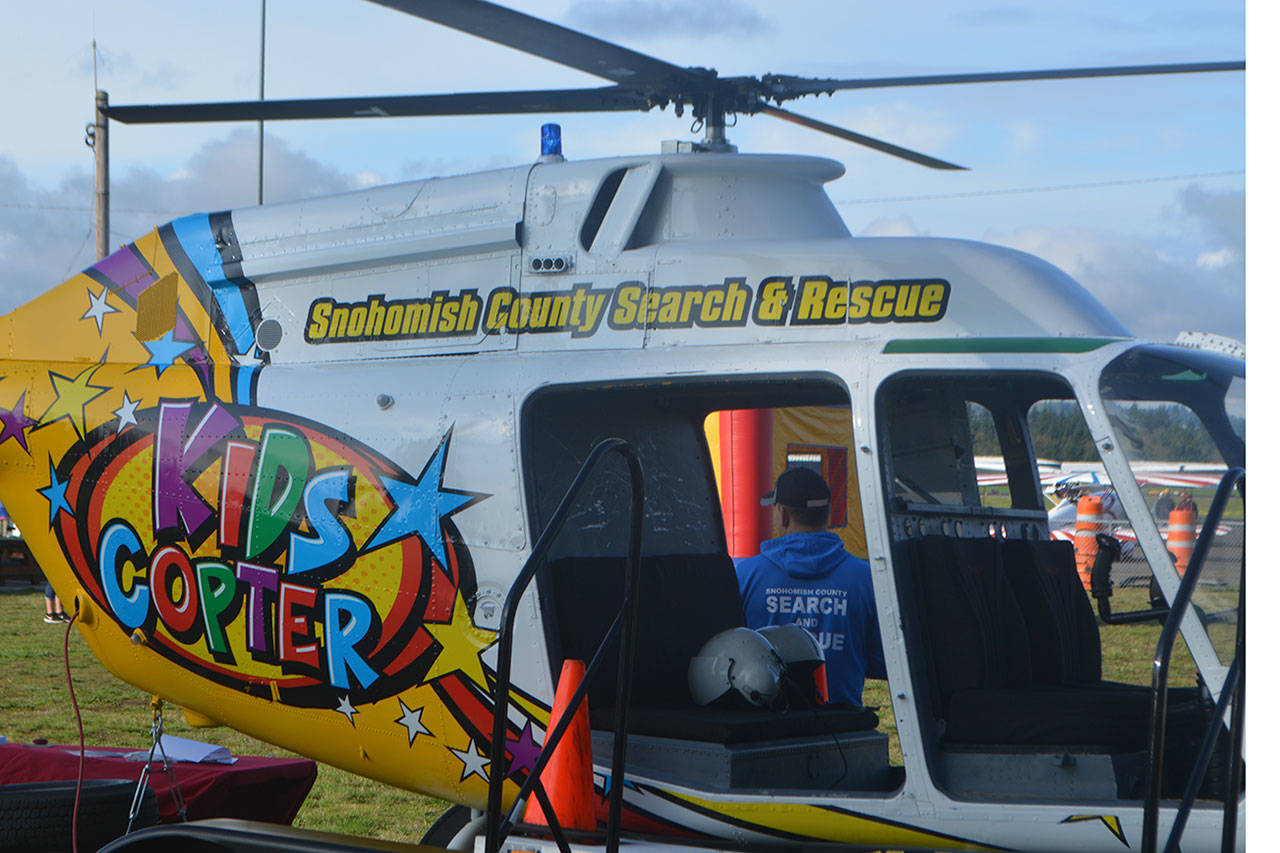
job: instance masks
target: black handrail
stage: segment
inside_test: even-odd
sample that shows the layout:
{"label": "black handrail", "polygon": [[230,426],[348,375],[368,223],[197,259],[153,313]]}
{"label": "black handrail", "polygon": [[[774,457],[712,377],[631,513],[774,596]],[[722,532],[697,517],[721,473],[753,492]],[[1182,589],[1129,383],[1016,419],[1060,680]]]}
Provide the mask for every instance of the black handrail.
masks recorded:
{"label": "black handrail", "polygon": [[[1241,468],[1232,468],[1227,471],[1220,483],[1176,594],[1156,648],[1153,664],[1153,702],[1148,747],[1147,792],[1144,810],[1142,853],[1155,853],[1158,830],[1161,777],[1163,772],[1168,686],[1168,665],[1178,633],[1226,505],[1237,482],[1243,480],[1246,472]],[[1215,719],[1220,723],[1223,711],[1237,688],[1243,689],[1242,651],[1243,633],[1239,630],[1243,620],[1243,588],[1244,570],[1242,561],[1242,586],[1237,608],[1237,657],[1215,707]],[[1188,811],[1198,788],[1197,773],[1202,779],[1219,726],[1211,724],[1203,747],[1174,827],[1179,833],[1186,820],[1183,810]],[[1178,837],[1172,831],[1166,845],[1166,851],[1177,850]],[[1236,745],[1243,732],[1233,729],[1233,759],[1238,759]],[[1227,792],[1226,800],[1233,800],[1238,794],[1238,783],[1233,790]],[[1233,711],[1233,724],[1243,712],[1241,707]],[[1226,818],[1228,811],[1224,806],[1224,840],[1227,836]],[[1232,764],[1232,778],[1236,780],[1236,766]],[[1233,821],[1236,812],[1233,807],[1230,811]],[[1234,839],[1234,825],[1229,833]],[[1238,678],[1230,677],[1238,671]]]}
{"label": "black handrail", "polygon": [[1237,658],[1230,667],[1219,700],[1215,705],[1206,734],[1189,777],[1183,796],[1166,844],[1166,850],[1178,851],[1178,843],[1184,830],[1201,784],[1207,771],[1225,715],[1226,705],[1222,698],[1234,696],[1243,675],[1243,666]]}
{"label": "black handrail", "polygon": [[1240,666],[1240,682],[1232,705],[1231,738],[1228,784],[1225,794],[1222,851],[1234,851],[1237,830],[1239,797],[1243,782],[1243,752],[1245,697],[1245,578],[1242,574],[1239,603],[1234,663]]}
{"label": "black handrail", "polygon": [[[606,650],[621,630],[616,699],[616,714],[611,771],[609,814],[606,829],[606,849],[612,853],[618,850],[625,771],[626,734],[635,646],[638,585],[644,503],[643,473],[638,456],[630,444],[618,437],[600,441],[587,457],[508,592],[503,608],[494,691],[494,721],[489,753],[491,762],[486,827],[486,853],[497,853],[512,829],[512,816],[521,801],[532,792],[538,799],[561,853],[569,853],[569,846],[539,779],[542,771],[564,734],[597,671]],[[505,746],[515,616],[520,601],[562,527],[580,491],[604,454],[617,451],[628,464],[631,489],[630,529],[623,598],[618,613],[588,666],[581,685],[576,689],[557,726],[546,736],[539,756],[516,797],[511,813],[502,819],[502,790],[506,775]]]}

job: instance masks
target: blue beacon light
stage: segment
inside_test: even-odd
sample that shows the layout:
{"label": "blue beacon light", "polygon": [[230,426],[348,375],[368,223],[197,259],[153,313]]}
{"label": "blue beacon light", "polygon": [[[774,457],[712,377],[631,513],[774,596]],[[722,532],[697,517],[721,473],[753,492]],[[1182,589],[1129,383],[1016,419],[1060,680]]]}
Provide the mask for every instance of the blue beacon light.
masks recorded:
{"label": "blue beacon light", "polygon": [[541,155],[546,156],[562,156],[561,135],[561,126],[556,123],[544,123],[541,127]]}

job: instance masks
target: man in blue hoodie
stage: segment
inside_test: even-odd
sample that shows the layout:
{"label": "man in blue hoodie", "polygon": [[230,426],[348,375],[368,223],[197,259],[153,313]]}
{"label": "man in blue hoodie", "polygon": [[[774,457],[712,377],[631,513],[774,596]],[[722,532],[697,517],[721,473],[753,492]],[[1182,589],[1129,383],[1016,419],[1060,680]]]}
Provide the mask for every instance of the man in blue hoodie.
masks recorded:
{"label": "man in blue hoodie", "polygon": [[738,561],[736,566],[746,625],[751,628],[798,622],[816,638],[824,650],[829,696],[831,702],[847,702],[861,708],[864,678],[886,678],[869,564],[846,551],[840,538],[827,530],[831,492],[821,475],[808,468],[790,468],[778,477],[774,490],[762,498],[761,504],[774,506],[775,526],[783,535],[762,543],[760,555]]}

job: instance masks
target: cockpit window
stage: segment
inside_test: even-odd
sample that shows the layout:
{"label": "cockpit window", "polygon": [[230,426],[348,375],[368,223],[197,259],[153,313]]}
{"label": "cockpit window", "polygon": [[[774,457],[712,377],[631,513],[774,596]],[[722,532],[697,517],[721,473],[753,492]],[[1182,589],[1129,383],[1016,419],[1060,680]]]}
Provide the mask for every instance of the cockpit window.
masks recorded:
{"label": "cockpit window", "polygon": [[[1011,798],[1140,800],[1144,792],[1152,655],[1160,630],[1149,597],[1150,567],[1129,555],[1142,555],[1123,506],[1099,455],[1108,440],[1085,415],[1072,386],[1057,373],[906,371],[887,378],[876,392],[877,432],[893,571],[918,720],[929,770],[937,786],[960,799],[1007,801]],[[1195,669],[1185,655],[1171,661],[1170,674],[1188,733],[1168,739],[1169,754],[1178,753],[1161,784],[1181,791],[1208,718],[1197,702]],[[1093,756],[1067,773],[1028,774],[1030,766],[1061,766],[1062,752]],[[1123,554],[1114,561],[1104,558],[1105,536],[1118,541]],[[1142,444],[1143,417],[1135,417],[1124,427]],[[1126,389],[1139,386],[1141,371],[1119,375]],[[1200,794],[1221,797],[1221,787]]]}
{"label": "cockpit window", "polygon": [[890,417],[894,434],[892,476],[892,495],[907,502],[936,505],[979,506],[977,481],[972,450],[972,438],[966,401],[957,395],[940,396],[927,386],[904,394],[893,401]]}
{"label": "cockpit window", "polygon": [[[1141,347],[1130,350],[1110,364],[1101,375],[1101,390],[1114,438],[1128,460],[1168,552],[1180,575],[1186,571],[1197,542],[1203,538],[1207,550],[1200,581],[1191,600],[1222,665],[1228,664],[1234,655],[1235,621],[1243,563],[1245,508],[1243,493],[1234,494],[1226,504],[1221,522],[1212,530],[1205,530],[1203,519],[1228,468],[1244,466],[1244,363],[1214,354],[1171,347]],[[1116,565],[1121,574],[1151,575],[1152,571],[1130,528],[1122,524],[1117,532],[1123,547]]]}
{"label": "cockpit window", "polygon": [[887,490],[901,506],[1041,511],[1043,507],[1036,458],[1076,458],[1079,444],[1087,452],[1093,451],[1069,388],[1058,380],[1043,376],[1005,379],[921,376],[901,379],[888,385],[881,395],[890,442]]}

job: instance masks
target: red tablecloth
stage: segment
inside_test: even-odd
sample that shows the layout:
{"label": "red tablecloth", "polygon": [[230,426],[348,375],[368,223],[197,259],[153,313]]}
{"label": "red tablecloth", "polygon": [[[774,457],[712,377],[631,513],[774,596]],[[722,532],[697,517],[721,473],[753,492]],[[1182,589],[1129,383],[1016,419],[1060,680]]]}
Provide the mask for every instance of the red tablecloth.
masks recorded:
{"label": "red tablecloth", "polygon": [[[238,756],[234,764],[217,764],[172,762],[178,786],[186,803],[188,820],[222,817],[290,824],[318,776],[316,763],[308,759]],[[0,744],[0,784],[68,780],[74,781],[77,777],[78,747],[61,745]],[[108,778],[138,780],[144,763],[119,757],[134,750],[86,746],[85,779]],[[162,762],[154,761],[147,782],[155,790],[161,822],[172,822],[178,819],[176,803]]]}

